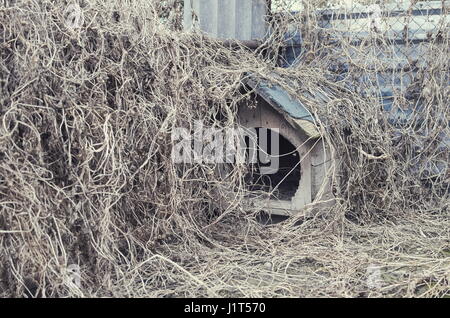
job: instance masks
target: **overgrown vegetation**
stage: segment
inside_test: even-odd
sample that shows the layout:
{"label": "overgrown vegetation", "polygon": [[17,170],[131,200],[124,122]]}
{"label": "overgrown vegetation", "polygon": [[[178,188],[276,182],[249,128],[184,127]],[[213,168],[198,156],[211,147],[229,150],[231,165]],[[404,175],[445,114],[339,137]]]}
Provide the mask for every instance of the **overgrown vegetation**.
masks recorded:
{"label": "overgrown vegetation", "polygon": [[[337,81],[330,66],[347,53],[345,40],[337,51],[318,38],[324,36],[310,14],[304,35],[309,55],[293,68],[276,70],[281,76],[273,77],[276,56],[266,57],[261,49],[255,53],[243,48],[228,48],[200,34],[186,34],[166,25],[180,18],[160,20],[161,15],[168,16],[158,1],[81,0],[84,22],[80,28],[67,26],[67,1],[5,1],[0,10],[0,99],[0,295],[4,297],[89,297],[110,296],[143,297],[240,297],[368,297],[401,296],[442,297],[449,294],[450,272],[449,170],[430,176],[427,172],[427,161],[449,162],[449,152],[439,146],[449,134],[449,85],[444,74],[448,74],[448,37],[431,49],[420,87],[431,86],[418,92],[426,107],[405,127],[394,128],[387,121],[376,98],[348,87],[348,81]],[[215,127],[234,127],[237,104],[249,96],[241,90],[242,80],[249,72],[278,83],[312,110],[324,138],[339,161],[330,165],[337,202],[331,207],[310,210],[277,225],[262,226],[243,204],[245,167],[237,167],[226,181],[217,177],[212,165],[179,166],[171,161],[171,131],[177,127],[191,128],[196,119]],[[363,50],[361,56],[354,58],[350,78],[373,72],[373,67],[382,67]],[[286,25],[281,18],[274,34],[263,45],[278,52]],[[322,93],[327,99],[323,104],[307,98],[305,92]],[[80,267],[80,284],[75,283],[70,268],[74,264]],[[398,97],[398,108],[406,101]]]}

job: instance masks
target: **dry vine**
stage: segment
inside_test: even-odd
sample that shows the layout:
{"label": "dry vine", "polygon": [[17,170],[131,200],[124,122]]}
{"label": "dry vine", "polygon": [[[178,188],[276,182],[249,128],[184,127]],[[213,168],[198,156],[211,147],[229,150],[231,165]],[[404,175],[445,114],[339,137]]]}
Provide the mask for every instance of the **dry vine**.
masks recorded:
{"label": "dry vine", "polygon": [[[450,280],[449,170],[430,176],[426,165],[433,160],[449,164],[449,152],[440,146],[449,135],[448,35],[427,52],[427,69],[418,73],[419,98],[425,99],[425,108],[405,127],[392,127],[384,116],[376,96],[367,93],[370,87],[351,88],[346,84],[385,65],[362,50],[355,55],[349,43],[342,41],[338,49],[322,39],[327,37],[314,21],[311,9],[300,17],[289,17],[305,27],[304,35],[309,54],[296,67],[276,70],[281,76],[273,77],[277,56],[265,56],[263,49],[255,53],[245,48],[228,48],[202,35],[178,32],[180,16],[171,15],[159,1],[140,1],[80,0],[84,21],[80,27],[67,24],[67,8],[73,1],[6,1],[0,6],[0,260],[0,296],[81,297],[112,296],[142,297],[219,296],[269,297],[330,296],[358,297],[375,296],[448,296]],[[337,204],[305,218],[293,218],[278,225],[262,226],[242,203],[244,169],[235,169],[229,179],[218,179],[211,165],[197,164],[181,167],[171,161],[171,131],[177,127],[191,127],[196,119],[219,128],[234,127],[237,105],[249,96],[241,90],[243,77],[251,73],[280,84],[310,108],[340,161],[333,172]],[[331,67],[347,55],[353,64],[346,80],[338,82]],[[286,28],[285,17],[276,22],[278,31],[264,43],[265,48],[278,49],[282,42],[279,36]],[[81,284],[74,284],[68,271],[72,263],[80,266]],[[328,99],[325,104],[306,98],[305,92],[321,93]],[[409,102],[397,96],[396,107]]]}

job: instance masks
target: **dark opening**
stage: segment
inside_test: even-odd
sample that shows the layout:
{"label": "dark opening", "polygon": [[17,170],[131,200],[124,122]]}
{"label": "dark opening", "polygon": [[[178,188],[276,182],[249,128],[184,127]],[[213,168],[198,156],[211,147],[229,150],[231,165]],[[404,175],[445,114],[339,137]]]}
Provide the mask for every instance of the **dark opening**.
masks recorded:
{"label": "dark opening", "polygon": [[[256,128],[258,149],[255,153],[257,161],[253,163],[249,163],[250,167],[245,179],[247,186],[250,191],[258,191],[273,192],[273,197],[280,200],[290,200],[295,194],[298,188],[301,174],[300,156],[294,145],[284,137],[273,130],[262,128]],[[246,137],[247,151],[247,155],[251,157],[251,152],[252,146],[256,143],[251,143],[249,137]],[[272,167],[278,161],[278,168],[274,169],[273,173],[268,173],[267,168]],[[262,141],[265,134],[266,142]]]}

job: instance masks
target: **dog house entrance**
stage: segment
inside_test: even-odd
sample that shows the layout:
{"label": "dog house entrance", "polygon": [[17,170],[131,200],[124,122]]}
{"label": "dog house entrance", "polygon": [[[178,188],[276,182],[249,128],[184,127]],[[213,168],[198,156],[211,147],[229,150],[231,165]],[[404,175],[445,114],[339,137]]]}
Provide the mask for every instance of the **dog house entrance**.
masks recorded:
{"label": "dog house entrance", "polygon": [[[247,153],[249,157],[254,156],[255,159],[249,162],[250,167],[245,178],[248,190],[253,191],[263,191],[271,194],[272,199],[287,201],[292,199],[298,190],[300,181],[301,173],[300,156],[294,145],[286,138],[274,130],[263,128],[256,128],[257,139],[255,143],[250,137],[246,137]],[[252,152],[256,147],[257,151]]]}

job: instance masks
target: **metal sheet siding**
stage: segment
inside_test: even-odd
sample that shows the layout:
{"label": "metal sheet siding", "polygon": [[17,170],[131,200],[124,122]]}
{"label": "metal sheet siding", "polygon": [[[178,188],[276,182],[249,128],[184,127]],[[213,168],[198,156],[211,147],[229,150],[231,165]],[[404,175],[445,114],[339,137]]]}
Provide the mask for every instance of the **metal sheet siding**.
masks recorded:
{"label": "metal sheet siding", "polygon": [[267,26],[265,22],[265,16],[267,13],[266,0],[185,0],[184,10],[184,26],[185,30],[190,30],[193,28],[198,28],[212,36],[222,39],[249,40],[259,40],[265,37],[267,30]]}

